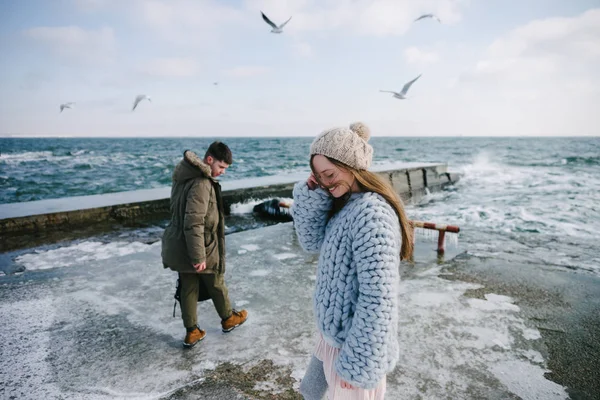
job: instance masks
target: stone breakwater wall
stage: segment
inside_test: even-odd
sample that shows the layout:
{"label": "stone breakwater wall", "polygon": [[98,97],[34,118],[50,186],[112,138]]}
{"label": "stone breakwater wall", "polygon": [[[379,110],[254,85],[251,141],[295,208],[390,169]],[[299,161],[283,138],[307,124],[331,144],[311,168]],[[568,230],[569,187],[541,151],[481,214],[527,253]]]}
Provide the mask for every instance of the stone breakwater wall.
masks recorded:
{"label": "stone breakwater wall", "polygon": [[[101,223],[125,223],[140,220],[168,218],[170,187],[137,191],[36,201],[0,205],[0,238],[31,233],[37,233],[57,229],[81,228]],[[406,163],[393,168],[374,168],[373,171],[389,182],[405,202],[418,198],[428,191],[432,192],[442,190],[445,186],[455,183],[460,177],[456,174],[447,172],[447,164],[430,164]],[[264,199],[276,197],[291,197],[294,183],[305,178],[305,173],[270,177],[253,178],[222,183],[226,214],[230,211],[231,205],[253,199]]]}

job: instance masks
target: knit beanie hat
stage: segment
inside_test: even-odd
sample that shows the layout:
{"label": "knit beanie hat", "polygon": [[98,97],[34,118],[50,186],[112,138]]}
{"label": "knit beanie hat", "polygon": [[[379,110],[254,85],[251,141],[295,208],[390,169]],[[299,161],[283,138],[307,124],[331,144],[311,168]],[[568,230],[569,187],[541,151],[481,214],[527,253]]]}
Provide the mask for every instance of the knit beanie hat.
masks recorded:
{"label": "knit beanie hat", "polygon": [[373,150],[372,146],[367,143],[370,137],[370,130],[366,125],[360,122],[356,122],[347,127],[334,128],[323,132],[315,138],[310,148],[310,156],[320,154],[336,160],[348,166],[358,170],[364,170],[369,168],[372,162]]}

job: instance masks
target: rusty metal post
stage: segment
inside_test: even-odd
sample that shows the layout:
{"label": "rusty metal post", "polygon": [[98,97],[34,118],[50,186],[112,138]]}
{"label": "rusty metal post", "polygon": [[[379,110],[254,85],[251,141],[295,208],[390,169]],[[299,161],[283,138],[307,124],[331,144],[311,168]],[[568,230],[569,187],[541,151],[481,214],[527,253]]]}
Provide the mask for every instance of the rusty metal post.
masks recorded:
{"label": "rusty metal post", "polygon": [[444,250],[445,236],[446,231],[444,230],[439,230],[438,233],[438,245],[437,252],[440,253],[444,253],[445,249]]}

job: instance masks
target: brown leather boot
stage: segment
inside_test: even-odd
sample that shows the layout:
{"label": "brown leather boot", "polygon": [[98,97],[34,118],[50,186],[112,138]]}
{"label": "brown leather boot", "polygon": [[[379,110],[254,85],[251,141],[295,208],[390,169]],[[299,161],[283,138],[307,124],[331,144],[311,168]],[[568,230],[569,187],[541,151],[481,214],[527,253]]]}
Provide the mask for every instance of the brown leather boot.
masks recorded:
{"label": "brown leather boot", "polygon": [[206,335],[206,331],[202,330],[197,327],[195,327],[192,331],[188,331],[184,340],[183,346],[187,348],[190,348],[196,345],[199,341],[203,340]]}
{"label": "brown leather boot", "polygon": [[245,322],[247,320],[248,312],[245,310],[237,311],[234,309],[231,316],[221,322],[222,326],[222,332],[229,332]]}

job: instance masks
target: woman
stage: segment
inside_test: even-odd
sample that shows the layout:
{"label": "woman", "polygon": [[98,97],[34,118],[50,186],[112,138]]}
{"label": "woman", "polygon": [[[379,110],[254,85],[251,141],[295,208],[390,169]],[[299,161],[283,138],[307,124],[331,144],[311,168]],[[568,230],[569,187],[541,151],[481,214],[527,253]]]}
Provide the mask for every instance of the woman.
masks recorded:
{"label": "woman", "polygon": [[370,136],[369,130],[363,123],[356,123],[347,128],[336,128],[321,133],[313,142],[310,149],[312,173],[306,182],[299,182],[294,188],[293,218],[299,242],[306,251],[320,252],[314,301],[314,309],[318,330],[318,339],[314,353],[299,389],[306,400],[321,399],[327,391],[328,399],[383,399],[386,385],[386,374],[394,369],[399,351],[397,328],[397,288],[399,281],[399,261],[412,258],[412,243],[411,232],[402,203],[389,184],[367,170],[372,162],[373,148],[367,143]]}

